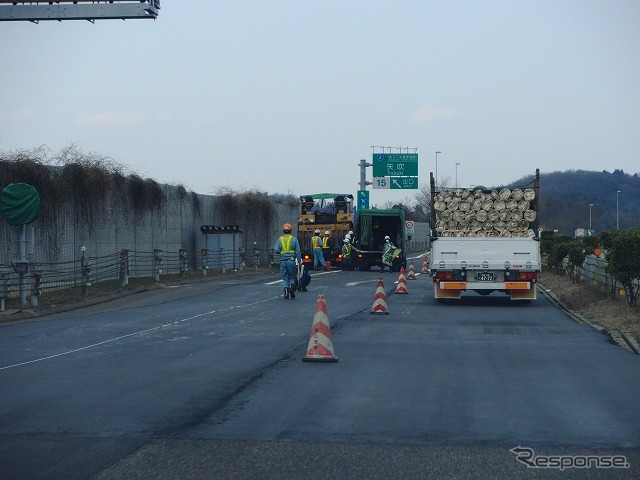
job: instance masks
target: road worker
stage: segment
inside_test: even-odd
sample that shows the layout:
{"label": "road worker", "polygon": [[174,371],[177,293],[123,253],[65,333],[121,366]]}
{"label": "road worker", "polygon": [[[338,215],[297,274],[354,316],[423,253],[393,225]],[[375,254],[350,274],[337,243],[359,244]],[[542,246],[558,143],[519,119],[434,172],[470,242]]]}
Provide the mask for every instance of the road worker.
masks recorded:
{"label": "road worker", "polygon": [[[353,270],[353,260],[352,256],[353,248],[348,237],[343,240],[342,253],[342,270]],[[349,235],[346,236],[349,237]]]}
{"label": "road worker", "polygon": [[347,235],[350,240],[350,242],[353,247],[355,247],[357,242],[356,243],[355,235],[353,231],[354,230],[350,230]]}
{"label": "road worker", "polygon": [[311,239],[311,246],[313,255],[314,263],[314,270],[317,270],[321,268],[325,270],[325,264],[322,247],[323,241],[322,237],[320,235],[320,230],[316,229]]}
{"label": "road worker", "polygon": [[284,298],[295,298],[296,285],[297,279],[297,266],[302,264],[300,245],[296,237],[292,236],[292,225],[286,222],[283,226],[283,235],[277,240],[274,248],[274,252],[280,255],[280,273],[283,281],[284,293]]}
{"label": "road worker", "polygon": [[325,267],[327,271],[331,271],[331,264],[333,252],[333,244],[332,240],[330,236],[330,231],[325,231],[322,246],[323,255],[324,259]]}
{"label": "road worker", "polygon": [[385,236],[384,239],[385,241],[383,249],[383,253],[382,255],[383,259],[381,265],[380,272],[384,272],[385,266],[389,265],[391,270],[391,264],[385,264],[385,255],[390,249],[394,249],[395,247],[391,241],[389,236]]}

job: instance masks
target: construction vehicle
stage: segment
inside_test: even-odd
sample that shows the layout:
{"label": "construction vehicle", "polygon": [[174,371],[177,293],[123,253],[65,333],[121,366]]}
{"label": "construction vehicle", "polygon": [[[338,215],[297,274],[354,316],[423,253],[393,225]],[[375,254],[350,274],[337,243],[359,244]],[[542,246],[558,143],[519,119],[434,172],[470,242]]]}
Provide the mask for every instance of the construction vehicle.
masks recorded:
{"label": "construction vehicle", "polygon": [[398,271],[402,268],[406,268],[406,255],[405,248],[406,234],[405,211],[397,209],[377,209],[359,209],[357,213],[354,245],[357,250],[356,257],[356,265],[359,270],[368,270],[373,266],[382,266],[382,259],[385,240],[385,236],[389,236],[393,245],[401,250],[395,257],[391,266],[391,271]]}
{"label": "construction vehicle", "polygon": [[460,299],[463,292],[473,291],[485,296],[496,291],[509,295],[511,300],[528,301],[536,299],[536,285],[541,269],[540,241],[538,231],[538,216],[539,170],[536,171],[531,183],[523,187],[487,189],[480,187],[470,189],[436,188],[432,173],[430,180],[432,204],[431,209],[431,251],[429,265],[434,284],[434,294],[436,299]]}
{"label": "construction vehicle", "polygon": [[301,246],[302,260],[307,269],[313,270],[314,262],[311,244],[311,238],[317,229],[324,240],[326,231],[330,232],[329,237],[332,243],[331,266],[342,267],[342,257],[341,250],[344,238],[353,227],[354,216],[353,211],[353,194],[320,193],[318,194],[308,194],[300,196],[300,214],[298,224],[298,240]]}

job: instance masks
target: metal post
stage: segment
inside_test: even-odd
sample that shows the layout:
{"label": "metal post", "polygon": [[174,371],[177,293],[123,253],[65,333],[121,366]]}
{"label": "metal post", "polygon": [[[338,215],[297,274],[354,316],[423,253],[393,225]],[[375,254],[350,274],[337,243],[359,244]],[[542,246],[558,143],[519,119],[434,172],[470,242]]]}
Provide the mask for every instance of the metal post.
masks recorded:
{"label": "metal post", "polygon": [[20,305],[27,305],[26,294],[25,275],[28,269],[23,267],[26,265],[26,225],[22,225],[21,227],[19,243],[19,254],[20,262],[22,265],[19,271],[19,289]]}
{"label": "metal post", "polygon": [[129,267],[129,263],[130,249],[122,249],[120,252],[120,274],[121,286],[124,287],[128,285],[129,275],[130,270]]}
{"label": "metal post", "polygon": [[38,306],[38,297],[41,293],[41,279],[42,275],[38,268],[39,267],[32,267],[33,286],[31,292],[31,306]]}
{"label": "metal post", "polygon": [[154,249],[154,273],[155,281],[158,282],[160,281],[160,276],[162,273],[162,251],[159,249]]}
{"label": "metal post", "polygon": [[245,265],[246,267],[246,248],[244,247],[240,247],[239,250],[239,270],[243,272]]}
{"label": "metal post", "polygon": [[254,242],[254,269],[257,270],[260,262],[260,251],[257,247],[257,242]]}
{"label": "metal post", "polygon": [[226,248],[222,248],[220,249],[221,257],[221,271],[222,273],[226,273],[227,263],[226,254],[227,250]]}
{"label": "metal post", "polygon": [[367,182],[366,179],[366,167],[371,166],[373,165],[369,163],[367,163],[365,159],[361,159],[359,163],[360,169],[360,183],[359,181],[360,190],[366,190],[366,186],[372,184],[372,182]]}
{"label": "metal post", "polygon": [[201,249],[201,254],[202,260],[201,258],[203,276],[207,276],[208,264],[208,249],[204,248],[206,249]]}
{"label": "metal post", "polygon": [[620,230],[619,229],[619,194],[622,192],[618,190],[616,194],[616,229]]}
{"label": "metal post", "polygon": [[589,207],[589,229],[588,236],[591,236],[592,226],[592,208],[594,204],[590,204]]}
{"label": "metal post", "polygon": [[180,276],[181,278],[185,277],[187,269],[187,250],[183,249],[179,249],[179,258],[180,266],[179,264]]}
{"label": "metal post", "polygon": [[442,154],[441,153],[440,151],[436,151],[435,154],[435,186],[437,189],[438,183],[438,174],[437,170],[438,158],[438,154]]}
{"label": "metal post", "polygon": [[455,165],[455,188],[459,187],[458,186],[458,167],[460,164],[460,162],[456,162]]}
{"label": "metal post", "polygon": [[88,296],[88,288],[91,286],[90,275],[91,268],[89,266],[88,261],[85,255],[86,247],[82,245],[81,249],[82,253],[81,260],[81,265],[82,287],[82,296]]}
{"label": "metal post", "polygon": [[5,312],[5,300],[8,295],[8,280],[7,276],[9,275],[9,270],[2,267],[0,267],[0,312]]}

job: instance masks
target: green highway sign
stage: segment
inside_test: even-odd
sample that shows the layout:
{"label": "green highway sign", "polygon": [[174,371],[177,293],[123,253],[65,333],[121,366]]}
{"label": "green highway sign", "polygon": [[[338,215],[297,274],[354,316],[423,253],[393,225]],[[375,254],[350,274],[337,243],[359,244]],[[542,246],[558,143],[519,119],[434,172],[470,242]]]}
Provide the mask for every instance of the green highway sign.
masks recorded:
{"label": "green highway sign", "polygon": [[401,154],[403,153],[394,154],[374,153],[372,158],[373,170],[373,177],[416,177],[418,174],[418,153],[408,154]]}
{"label": "green highway sign", "polygon": [[367,190],[358,190],[357,197],[358,201],[357,205],[357,209],[369,209],[369,193],[371,193]]}
{"label": "green highway sign", "polygon": [[389,189],[418,189],[418,177],[391,177],[390,180],[391,185]]}
{"label": "green highway sign", "polygon": [[373,177],[373,189],[418,189],[418,177]]}

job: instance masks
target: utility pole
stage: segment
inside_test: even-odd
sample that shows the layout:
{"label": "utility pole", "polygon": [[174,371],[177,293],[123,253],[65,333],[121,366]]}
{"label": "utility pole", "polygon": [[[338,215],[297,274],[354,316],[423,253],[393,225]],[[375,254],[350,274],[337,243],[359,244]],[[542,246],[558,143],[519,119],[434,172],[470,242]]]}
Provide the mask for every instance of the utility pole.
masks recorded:
{"label": "utility pole", "polygon": [[616,229],[619,230],[619,195],[621,192],[619,189],[616,194]]}
{"label": "utility pole", "polygon": [[359,181],[360,190],[366,190],[366,186],[372,184],[372,182],[367,181],[366,178],[366,167],[371,166],[373,165],[371,163],[367,163],[365,159],[361,159],[359,164],[360,168],[360,183]]}

